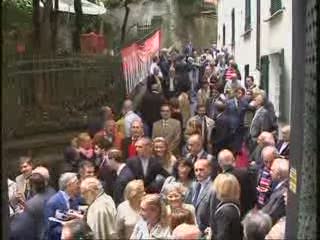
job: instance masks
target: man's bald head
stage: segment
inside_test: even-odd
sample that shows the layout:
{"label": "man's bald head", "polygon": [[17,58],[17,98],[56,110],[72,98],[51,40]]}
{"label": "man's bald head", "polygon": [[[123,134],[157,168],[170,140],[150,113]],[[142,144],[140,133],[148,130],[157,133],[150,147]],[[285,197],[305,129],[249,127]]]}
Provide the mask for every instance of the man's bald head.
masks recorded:
{"label": "man's bald head", "polygon": [[199,238],[201,235],[201,233],[199,229],[196,225],[192,225],[184,223],[175,228],[172,233],[173,240],[174,239],[178,240],[189,239],[187,240],[194,239],[199,239]]}
{"label": "man's bald head", "polygon": [[221,168],[224,169],[228,166],[235,166],[235,158],[233,154],[230,150],[226,149],[222,149],[218,154],[218,162]]}
{"label": "man's bald head", "polygon": [[193,155],[197,155],[203,148],[203,143],[202,138],[200,134],[194,134],[189,137],[188,142],[189,152]]}
{"label": "man's bald head", "polygon": [[278,156],[278,152],[276,148],[273,146],[267,146],[263,148],[261,152],[261,156],[264,164],[266,167],[270,168],[274,159]]}
{"label": "man's bald head", "polygon": [[289,161],[286,159],[280,158],[278,158],[274,160],[271,166],[271,171],[270,169],[271,176],[273,181],[282,181],[288,178],[289,174]]}
{"label": "man's bald head", "polygon": [[263,131],[263,133],[262,131],[258,137],[257,141],[258,145],[263,146],[275,146],[275,142],[273,134],[271,132]]}

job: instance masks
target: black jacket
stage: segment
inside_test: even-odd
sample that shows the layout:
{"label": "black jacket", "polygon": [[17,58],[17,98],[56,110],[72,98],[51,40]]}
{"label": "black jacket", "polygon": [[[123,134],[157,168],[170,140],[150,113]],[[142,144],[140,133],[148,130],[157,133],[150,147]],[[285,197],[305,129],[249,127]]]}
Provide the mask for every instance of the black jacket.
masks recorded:
{"label": "black jacket", "polygon": [[242,240],[243,232],[239,211],[238,207],[237,209],[237,204],[229,202],[220,202],[217,206],[215,212],[213,213],[214,217],[213,216],[214,223],[212,227],[212,239],[217,240]]}
{"label": "black jacket", "polygon": [[113,199],[116,205],[118,205],[122,202],[124,201],[124,195],[123,197],[124,190],[126,186],[130,181],[134,179],[134,176],[131,170],[128,166],[124,166],[124,167],[116,178],[114,185],[113,194]]}
{"label": "black jacket", "polygon": [[234,175],[237,179],[240,185],[241,192],[240,197],[240,203],[241,217],[244,217],[247,212],[253,208],[256,202],[256,178],[255,173],[247,170],[248,169],[242,168],[231,168],[228,172]]}
{"label": "black jacket", "polygon": [[213,154],[216,155],[220,150],[224,149],[228,149],[232,150],[232,138],[234,134],[232,130],[232,128],[230,120],[228,116],[224,111],[222,114],[218,114],[216,119],[215,120],[215,126],[212,131],[211,134],[211,141],[213,145]]}
{"label": "black jacket", "polygon": [[168,171],[164,170],[161,164],[159,159],[153,157],[149,158],[149,162],[146,176],[144,176],[143,171],[142,164],[140,159],[137,155],[137,157],[129,158],[127,161],[127,165],[131,170],[136,180],[137,179],[142,179],[144,182],[145,187],[147,193],[156,193],[161,191],[162,184],[161,186],[157,186],[156,177],[158,180],[158,175],[160,175],[164,177],[165,178],[169,176]]}
{"label": "black jacket", "polygon": [[146,91],[146,92],[142,99],[140,107],[140,110],[142,117],[147,124],[151,126],[155,122],[161,119],[160,110],[161,106],[164,102],[164,98],[162,94],[154,92]]}

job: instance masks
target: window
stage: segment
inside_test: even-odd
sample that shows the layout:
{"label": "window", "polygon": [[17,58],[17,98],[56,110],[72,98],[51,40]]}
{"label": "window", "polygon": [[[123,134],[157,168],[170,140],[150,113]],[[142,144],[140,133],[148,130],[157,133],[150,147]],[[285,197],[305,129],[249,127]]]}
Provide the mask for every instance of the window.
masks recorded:
{"label": "window", "polygon": [[235,44],[235,11],[236,10],[232,9],[231,16],[231,25],[232,23],[231,30],[231,45],[234,46]]}
{"label": "window", "polygon": [[243,79],[246,79],[249,75],[249,64],[246,64],[244,67],[244,72],[245,78]]}
{"label": "window", "polygon": [[271,0],[270,10],[270,14],[272,15],[278,11],[278,10],[282,9],[282,1],[280,0]]}
{"label": "window", "polygon": [[268,97],[269,89],[269,57],[267,56],[262,56],[260,60],[261,61],[260,64],[261,69],[260,74],[260,88],[264,90]]}
{"label": "window", "polygon": [[225,46],[225,24],[223,24],[222,34],[222,38],[223,46]]}
{"label": "window", "polygon": [[251,27],[251,0],[246,0],[245,3],[245,28],[244,30],[246,31],[250,29]]}

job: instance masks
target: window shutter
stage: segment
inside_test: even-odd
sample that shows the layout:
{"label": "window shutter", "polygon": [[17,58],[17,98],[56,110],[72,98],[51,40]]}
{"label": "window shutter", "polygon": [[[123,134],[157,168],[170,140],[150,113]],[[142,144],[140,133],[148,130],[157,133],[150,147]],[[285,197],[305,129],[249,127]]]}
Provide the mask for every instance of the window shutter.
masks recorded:
{"label": "window shutter", "polygon": [[245,31],[251,28],[251,0],[246,0],[245,5]]}
{"label": "window shutter", "polygon": [[223,46],[225,46],[225,37],[226,39],[225,32],[225,24],[223,24],[223,28],[222,32],[223,36],[223,41],[222,39],[223,43]]}
{"label": "window shutter", "polygon": [[233,47],[235,44],[235,11],[236,10],[232,9],[231,16],[231,22],[232,26],[231,27],[231,43]]}
{"label": "window shutter", "polygon": [[272,15],[276,12],[282,8],[282,1],[280,0],[271,0],[270,13]]}
{"label": "window shutter", "polygon": [[262,62],[260,63],[261,69],[260,84],[260,88],[264,90],[268,97],[269,77],[269,57],[267,56],[262,56],[260,61]]}

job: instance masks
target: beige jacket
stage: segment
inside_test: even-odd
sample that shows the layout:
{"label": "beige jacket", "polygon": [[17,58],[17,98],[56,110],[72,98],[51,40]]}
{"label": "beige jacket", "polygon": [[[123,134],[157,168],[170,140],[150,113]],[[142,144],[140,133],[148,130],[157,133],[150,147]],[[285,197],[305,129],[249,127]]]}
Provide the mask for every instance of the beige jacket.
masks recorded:
{"label": "beige jacket", "polygon": [[89,207],[87,211],[87,222],[94,234],[95,239],[104,239],[104,240],[117,238],[115,222],[116,216],[116,209],[115,204],[111,197],[104,193],[100,193],[96,199]]}

